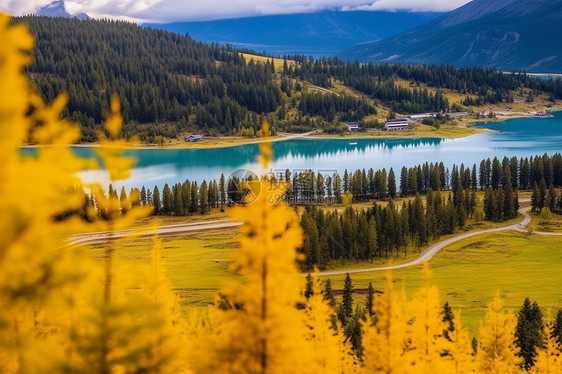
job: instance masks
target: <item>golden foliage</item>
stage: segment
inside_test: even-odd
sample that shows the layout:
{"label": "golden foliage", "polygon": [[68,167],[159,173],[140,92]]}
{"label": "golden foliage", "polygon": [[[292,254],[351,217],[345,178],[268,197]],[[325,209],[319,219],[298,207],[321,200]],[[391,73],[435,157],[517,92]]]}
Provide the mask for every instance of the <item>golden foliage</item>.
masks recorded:
{"label": "golden foliage", "polygon": [[489,304],[485,319],[485,324],[480,330],[480,344],[477,357],[479,364],[480,371],[483,373],[513,373],[519,371],[519,365],[521,360],[516,356],[515,339],[515,335],[516,320],[514,316],[502,310],[504,304],[497,293],[492,302]]}
{"label": "golden foliage", "polygon": [[[29,52],[34,42],[23,25],[11,26],[9,16],[0,15],[0,170],[0,372],[5,373],[265,373],[383,373],[433,372],[438,373],[511,373],[520,370],[514,343],[515,318],[502,310],[501,300],[497,296],[488,308],[475,363],[468,335],[456,317],[454,330],[444,337],[439,292],[430,282],[430,272],[425,264],[425,284],[409,303],[404,296],[395,296],[392,276],[388,275],[385,293],[374,302],[374,318],[363,322],[363,363],[358,360],[333,317],[334,312],[323,298],[318,277],[314,278],[312,295],[306,303],[301,295],[302,279],[296,263],[303,257],[297,250],[302,244],[302,233],[296,213],[277,199],[288,186],[275,180],[252,181],[249,186],[253,202],[233,209],[231,218],[244,222],[238,239],[241,248],[233,260],[232,269],[244,277],[244,282],[226,284],[209,312],[184,320],[166,274],[161,241],[155,236],[149,266],[131,271],[119,262],[115,241],[105,245],[101,259],[94,261],[78,248],[69,245],[63,238],[85,230],[84,223],[72,215],[59,219],[62,213],[79,211],[83,202],[84,187],[89,189],[101,214],[101,220],[93,210],[86,213],[93,229],[112,231],[130,228],[133,221],[150,213],[149,209],[137,205],[138,196],[105,192],[99,185],[83,186],[76,175],[81,169],[97,167],[96,161],[78,159],[67,146],[79,138],[78,127],[59,118],[68,98],[63,95],[47,106],[33,89],[22,70],[30,61]],[[108,137],[101,133],[97,152],[112,182],[128,177],[134,160],[122,156],[127,143],[120,139],[122,121],[118,100],[114,95],[106,123]],[[560,373],[560,347],[550,335],[551,324],[546,327],[546,346],[538,351],[535,372]],[[266,170],[272,158],[268,123],[263,123],[260,161]],[[38,145],[36,157],[22,156],[18,148],[30,140]],[[141,232],[133,231],[131,236],[120,240],[130,241]],[[352,196],[347,192],[345,202],[351,204]]]}
{"label": "golden foliage", "polygon": [[[533,366],[532,372],[539,374],[562,374],[562,348],[554,336],[554,325],[552,321],[545,324],[543,333],[544,339],[544,346],[538,349],[534,367]],[[548,319],[550,319],[550,310],[548,314]]]}
{"label": "golden foliage", "polygon": [[307,318],[306,323],[308,328],[305,333],[306,339],[312,343],[312,350],[310,359],[310,364],[315,368],[317,372],[328,373],[354,373],[358,372],[358,363],[355,355],[351,348],[351,344],[345,340],[340,322],[336,324],[334,310],[327,304],[323,294],[318,276],[315,274],[313,278],[313,294],[309,299],[306,306],[306,312]]}
{"label": "golden foliage", "polygon": [[404,357],[408,349],[408,338],[407,334],[410,317],[402,306],[406,304],[402,297],[398,298],[393,295],[394,291],[392,276],[389,271],[386,278],[387,279],[385,292],[379,300],[374,304],[374,311],[376,318],[376,324],[373,324],[369,321],[363,325],[364,373],[406,373],[409,369],[408,365]]}

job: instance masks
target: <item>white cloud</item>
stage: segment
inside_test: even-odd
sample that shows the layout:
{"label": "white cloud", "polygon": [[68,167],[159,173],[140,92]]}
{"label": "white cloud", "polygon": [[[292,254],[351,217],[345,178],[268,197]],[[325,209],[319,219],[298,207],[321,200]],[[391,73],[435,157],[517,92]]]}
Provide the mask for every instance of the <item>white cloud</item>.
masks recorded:
{"label": "white cloud", "polygon": [[[73,14],[84,12],[95,18],[111,18],[128,19],[138,21],[163,22],[206,20],[261,15],[312,12],[327,9],[358,10],[377,10],[438,11],[449,11],[466,3],[471,0],[378,0],[374,1],[356,0],[190,0],[66,0],[66,9]],[[0,0],[0,9],[14,15],[20,15],[32,13],[43,6],[48,4],[53,0]]]}

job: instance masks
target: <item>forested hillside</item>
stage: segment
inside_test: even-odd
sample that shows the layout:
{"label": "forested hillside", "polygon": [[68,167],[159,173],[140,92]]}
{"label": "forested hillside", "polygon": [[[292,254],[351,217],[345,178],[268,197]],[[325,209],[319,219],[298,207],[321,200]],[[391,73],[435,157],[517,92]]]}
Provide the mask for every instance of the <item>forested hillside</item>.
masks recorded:
{"label": "forested hillside", "polygon": [[[562,97],[562,83],[532,79],[524,75],[507,75],[491,69],[480,68],[458,69],[449,66],[365,65],[334,59],[315,60],[301,56],[291,56],[289,61],[276,69],[273,61],[261,62],[248,61],[232,47],[197,42],[189,37],[160,30],[146,29],[127,22],[23,17],[13,22],[27,22],[37,42],[33,55],[34,62],[27,70],[45,99],[51,101],[61,92],[69,94],[69,104],[63,115],[82,125],[82,142],[96,141],[95,130],[102,130],[101,123],[112,93],[117,92],[122,103],[125,137],[138,135],[143,142],[155,142],[164,138],[176,138],[189,131],[197,130],[209,134],[257,134],[262,117],[267,117],[276,130],[291,131],[322,128],[328,131],[339,131],[342,121],[364,121],[365,128],[379,125],[373,116],[379,107],[402,114],[430,111],[447,112],[453,107],[440,89],[448,89],[468,95],[466,105],[480,105],[512,100],[512,91],[526,87],[536,94],[547,93],[554,100]],[[333,89],[336,84],[352,88],[361,95]],[[396,85],[397,78],[413,82],[412,88]]]}

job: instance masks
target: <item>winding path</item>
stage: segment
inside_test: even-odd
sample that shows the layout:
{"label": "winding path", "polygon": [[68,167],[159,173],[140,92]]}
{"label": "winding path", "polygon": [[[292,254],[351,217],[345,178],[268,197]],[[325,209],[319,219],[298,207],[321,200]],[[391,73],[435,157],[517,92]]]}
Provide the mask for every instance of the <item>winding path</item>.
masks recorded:
{"label": "winding path", "polygon": [[[518,213],[523,216],[523,221],[517,224],[496,228],[464,233],[444,240],[429,247],[422,252],[419,257],[411,261],[400,264],[358,269],[346,269],[334,271],[327,271],[318,273],[321,276],[326,276],[339,275],[366,272],[389,270],[404,268],[421,264],[432,259],[434,255],[447,246],[458,241],[478,235],[511,230],[519,232],[526,233],[531,220],[530,215],[526,212],[531,209],[527,207],[518,210]],[[534,232],[533,234],[539,235],[562,236],[562,233]]]}

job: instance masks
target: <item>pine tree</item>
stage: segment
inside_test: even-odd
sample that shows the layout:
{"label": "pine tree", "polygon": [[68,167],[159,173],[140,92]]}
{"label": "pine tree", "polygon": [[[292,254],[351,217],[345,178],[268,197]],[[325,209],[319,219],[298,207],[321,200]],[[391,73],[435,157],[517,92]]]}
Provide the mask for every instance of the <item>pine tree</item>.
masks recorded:
{"label": "pine tree", "polygon": [[156,215],[160,213],[161,209],[160,193],[157,185],[154,186],[153,195],[153,204],[154,214],[156,214]]}
{"label": "pine tree", "polygon": [[221,209],[223,209],[226,202],[226,189],[225,178],[224,174],[221,173],[221,175],[219,183],[219,188],[218,186],[219,192],[219,198],[221,206]]}
{"label": "pine tree", "polygon": [[543,325],[542,314],[538,305],[536,302],[531,303],[530,299],[527,297],[518,313],[517,325],[515,333],[516,343],[519,349],[519,354],[523,359],[523,365],[526,370],[528,370],[533,366],[535,357],[537,353],[537,348],[542,347],[543,343],[543,335],[542,337]]}
{"label": "pine tree", "polygon": [[455,330],[454,315],[451,307],[450,307],[448,302],[446,302],[443,307],[442,314],[443,321],[446,325],[446,329],[443,332],[444,337],[448,340],[451,341],[450,334],[454,332]]}
{"label": "pine tree", "polygon": [[393,200],[396,196],[396,181],[395,174],[392,168],[391,168],[388,175],[388,194]]}
{"label": "pine tree", "polygon": [[166,183],[163,188],[162,195],[162,211],[165,215],[169,215],[172,212],[173,208],[173,199],[172,195],[171,190],[167,183]]}
{"label": "pine tree", "polygon": [[127,194],[124,187],[123,186],[120,192],[120,196],[119,200],[120,204],[120,209],[122,214],[126,214],[126,212],[130,209],[130,205],[129,200],[127,197]]}
{"label": "pine tree", "polygon": [[365,309],[367,313],[370,317],[373,317],[374,313],[374,308],[373,310],[374,304],[374,289],[372,285],[372,282],[369,282],[369,284],[366,297],[365,305]]}
{"label": "pine tree", "polygon": [[201,214],[203,214],[207,213],[209,209],[208,204],[208,186],[206,181],[202,181],[201,186],[199,188],[199,209]]}
{"label": "pine tree", "polygon": [[179,216],[184,214],[184,208],[182,190],[181,184],[178,183],[174,188],[174,211],[175,215]]}
{"label": "pine tree", "polygon": [[340,321],[345,325],[347,319],[351,317],[353,312],[353,288],[352,281],[350,277],[349,273],[347,273],[345,278],[343,291],[342,296],[342,300],[340,316]]}

